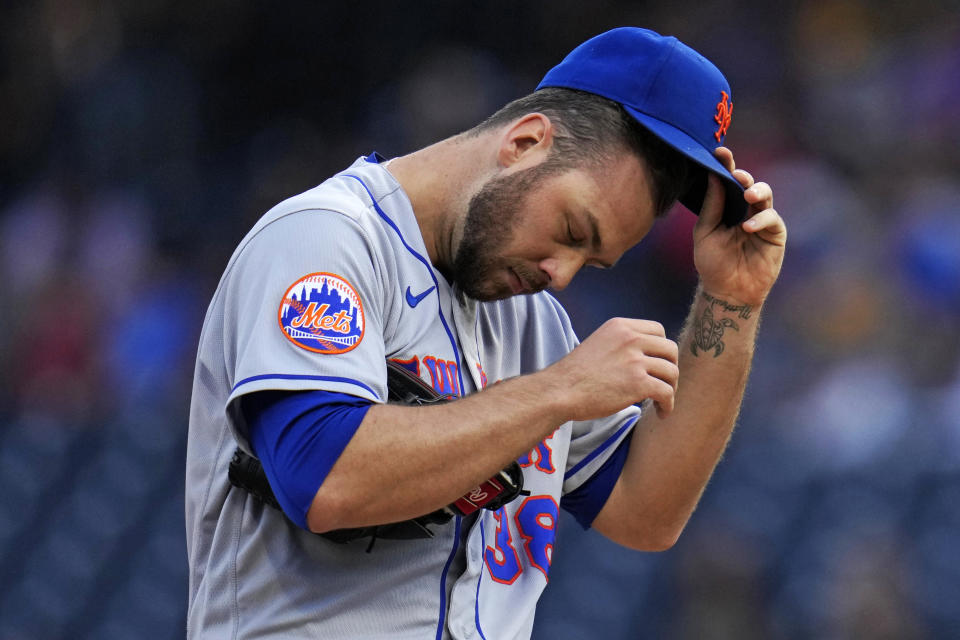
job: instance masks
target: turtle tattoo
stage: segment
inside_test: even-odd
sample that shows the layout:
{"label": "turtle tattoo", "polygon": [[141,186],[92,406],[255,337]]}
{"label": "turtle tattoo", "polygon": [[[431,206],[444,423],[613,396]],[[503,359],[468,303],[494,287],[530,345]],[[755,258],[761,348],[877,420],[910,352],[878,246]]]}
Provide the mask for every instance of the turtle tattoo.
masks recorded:
{"label": "turtle tattoo", "polygon": [[721,339],[726,328],[731,328],[739,332],[739,327],[735,321],[729,318],[716,321],[710,307],[707,307],[700,318],[694,320],[694,330],[691,348],[693,354],[698,355],[698,348],[704,352],[715,349],[714,357],[718,357],[724,351],[724,344]]}

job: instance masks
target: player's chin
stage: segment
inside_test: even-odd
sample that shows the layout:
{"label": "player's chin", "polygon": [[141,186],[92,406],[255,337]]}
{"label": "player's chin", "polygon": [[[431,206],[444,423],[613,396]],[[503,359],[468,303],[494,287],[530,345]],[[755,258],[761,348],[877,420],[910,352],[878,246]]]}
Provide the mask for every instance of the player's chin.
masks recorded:
{"label": "player's chin", "polygon": [[508,298],[513,295],[508,285],[484,278],[475,278],[468,280],[459,280],[457,283],[462,292],[471,298],[483,302],[488,302],[500,300]]}
{"label": "player's chin", "polygon": [[467,292],[470,297],[483,302],[491,302],[506,299],[512,297],[516,294],[508,288],[492,288],[479,290],[474,294]]}
{"label": "player's chin", "polygon": [[485,269],[474,271],[470,279],[458,279],[457,283],[462,291],[470,297],[478,301],[487,302],[502,300],[519,295],[536,293],[545,287],[545,283],[536,282],[536,286],[529,286],[526,273],[521,267],[500,264],[495,267],[491,266]]}

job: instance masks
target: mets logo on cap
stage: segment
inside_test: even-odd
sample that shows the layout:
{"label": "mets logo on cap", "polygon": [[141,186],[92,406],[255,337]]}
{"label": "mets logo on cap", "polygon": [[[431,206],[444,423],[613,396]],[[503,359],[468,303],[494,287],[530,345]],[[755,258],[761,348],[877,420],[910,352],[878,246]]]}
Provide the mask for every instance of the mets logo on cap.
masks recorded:
{"label": "mets logo on cap", "polygon": [[714,136],[718,143],[722,142],[732,121],[733,105],[727,92],[722,90],[720,102],[716,106],[716,113],[713,120],[719,125],[714,134]]}
{"label": "mets logo on cap", "polygon": [[318,353],[335,354],[347,352],[356,347],[362,339],[365,325],[362,302],[354,287],[339,275],[321,272],[304,276],[292,284],[283,295],[278,314],[279,324],[286,338],[299,347]]}

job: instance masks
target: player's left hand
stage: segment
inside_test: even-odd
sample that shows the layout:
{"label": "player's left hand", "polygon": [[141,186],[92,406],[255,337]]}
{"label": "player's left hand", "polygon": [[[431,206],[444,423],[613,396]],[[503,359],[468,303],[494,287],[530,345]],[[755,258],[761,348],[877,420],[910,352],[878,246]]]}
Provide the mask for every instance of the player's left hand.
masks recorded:
{"label": "player's left hand", "polygon": [[745,189],[744,196],[749,205],[746,219],[736,227],[727,227],[722,222],[724,190],[719,178],[711,173],[708,188],[700,214],[694,229],[694,260],[704,292],[754,306],[762,304],[777,278],[782,264],[787,234],[785,223],[773,207],[772,189],[765,182],[756,182],[749,173],[741,169],[736,169],[732,153],[727,147],[719,147],[715,152],[717,157]]}

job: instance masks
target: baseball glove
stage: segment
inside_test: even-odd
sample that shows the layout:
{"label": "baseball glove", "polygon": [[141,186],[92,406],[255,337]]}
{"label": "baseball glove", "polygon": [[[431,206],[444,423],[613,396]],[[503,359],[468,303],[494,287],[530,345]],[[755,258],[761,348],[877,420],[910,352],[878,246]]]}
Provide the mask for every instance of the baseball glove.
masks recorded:
{"label": "baseball glove", "polygon": [[[400,522],[365,527],[334,530],[319,535],[335,542],[342,543],[369,537],[371,547],[376,538],[393,539],[409,539],[430,538],[436,535],[428,526],[446,524],[455,516],[466,516],[482,508],[496,510],[522,493],[523,478],[521,469],[515,461],[504,469],[451,504],[426,515]],[[388,402],[421,406],[447,402],[453,398],[448,395],[441,395],[404,367],[388,359],[387,364]],[[259,460],[237,448],[229,468],[229,481],[235,486],[245,490],[255,497],[274,508],[281,509]]]}

